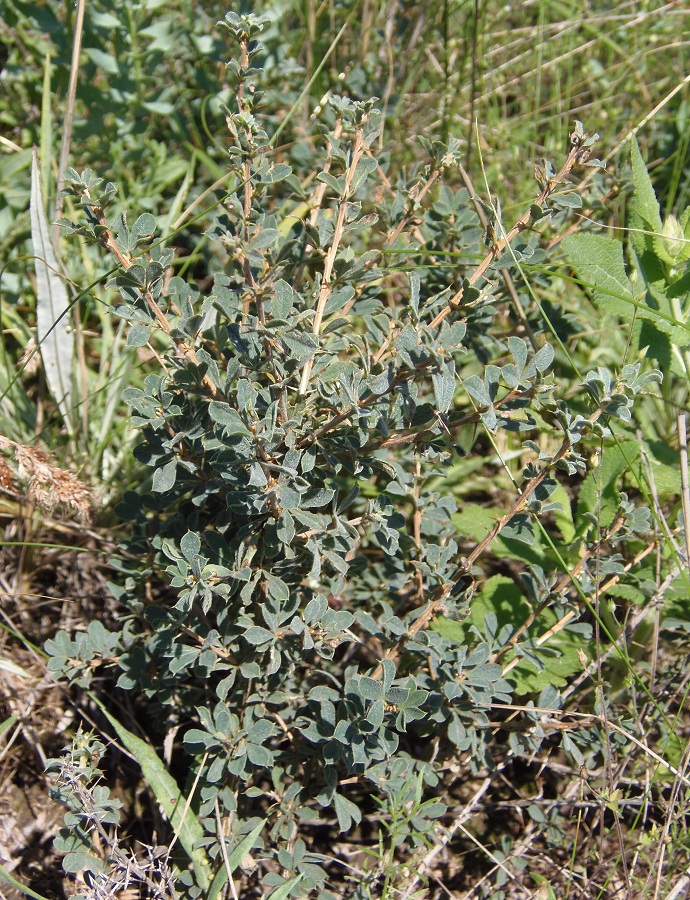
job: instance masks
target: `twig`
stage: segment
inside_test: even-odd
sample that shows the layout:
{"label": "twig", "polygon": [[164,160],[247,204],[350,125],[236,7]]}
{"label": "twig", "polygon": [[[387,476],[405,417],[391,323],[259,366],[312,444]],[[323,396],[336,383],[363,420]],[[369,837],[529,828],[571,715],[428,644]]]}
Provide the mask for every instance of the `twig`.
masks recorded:
{"label": "twig", "polygon": [[[535,352],[540,349],[539,344],[525,314],[512,277],[508,269],[502,269],[501,274],[507,290],[511,297],[514,311],[523,327],[532,347]],[[470,194],[476,212],[484,229],[489,225],[485,213],[477,199],[477,193],[468,174],[463,166],[459,164],[458,169],[466,188]]]}
{"label": "twig", "polygon": [[[484,259],[468,278],[468,283],[471,287],[478,282],[492,263],[499,258],[505,249],[517,235],[528,229],[532,218],[532,213],[530,208],[507,233],[503,233],[492,245]],[[583,146],[579,142],[571,147],[565,162],[559,173],[552,179],[546,181],[534,205],[541,207],[547,200],[559,184],[563,183],[574,167],[579,164],[586,161],[591,152],[591,148]],[[457,308],[464,294],[464,285],[454,295],[448,302],[447,306],[437,314],[431,323],[432,327],[438,325],[452,312]]]}
{"label": "twig", "polygon": [[[132,261],[121,252],[107,223],[104,210],[100,207],[92,206],[91,210],[105,230],[101,239],[104,247],[112,253],[125,271],[131,267]],[[173,329],[152,295],[148,290],[142,293],[160,327],[166,335],[170,336]],[[189,361],[198,366],[199,362],[195,350],[184,341],[178,338],[173,338],[175,345]],[[214,398],[218,396],[218,389],[206,373],[203,377],[203,384]]]}
{"label": "twig", "polygon": [[[332,242],[326,254],[323,273],[313,326],[313,333],[316,338],[320,333],[325,308],[333,288],[331,278],[340,243],[344,232],[345,216],[350,196],[352,183],[360,160],[364,151],[363,124],[356,131],[351,153],[351,160],[346,173],[343,193],[340,202]],[[306,363],[303,370],[299,390],[300,394],[306,393],[313,365],[313,356]]]}
{"label": "twig", "polygon": [[688,451],[686,425],[686,417],[684,413],[680,413],[677,420],[679,437],[682,499],[683,517],[684,521],[685,547],[686,552],[685,561],[687,567],[690,563],[690,486],[688,474]]}
{"label": "twig", "polygon": [[533,493],[546,477],[553,465],[565,457],[571,448],[570,436],[566,435],[559,449],[552,459],[550,464],[546,466],[535,476],[527,482],[520,495],[508,512],[498,518],[492,528],[469,556],[461,561],[447,583],[437,589],[424,611],[416,618],[407,631],[386,653],[371,677],[378,680],[383,674],[382,661],[387,660],[396,660],[403,645],[419,631],[426,627],[448,598],[457,582],[466,574],[470,572],[476,560],[493,541],[504,526],[517,514],[522,510]]}
{"label": "twig", "polygon": [[230,865],[227,851],[226,840],[223,830],[218,799],[216,796],[215,804],[216,822],[218,831],[217,832],[220,842],[223,859],[233,899],[238,900],[238,896],[232,873],[232,869]]}

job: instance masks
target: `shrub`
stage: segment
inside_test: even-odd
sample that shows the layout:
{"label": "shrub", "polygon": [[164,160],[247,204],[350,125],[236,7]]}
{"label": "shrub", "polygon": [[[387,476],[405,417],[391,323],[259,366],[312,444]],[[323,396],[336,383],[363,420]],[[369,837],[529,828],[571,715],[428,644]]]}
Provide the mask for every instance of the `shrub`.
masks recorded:
{"label": "shrub", "polygon": [[[442,817],[453,764],[475,771],[492,766],[497,733],[509,716],[520,715],[521,727],[499,731],[508,753],[536,753],[561,702],[557,688],[578,667],[594,621],[609,634],[605,620],[578,621],[582,605],[609,577],[625,573],[616,550],[650,526],[648,514],[618,494],[607,532],[583,516],[576,533],[563,484],[579,483],[588,470],[583,444],[613,441],[611,421],[629,422],[634,397],[661,377],[635,362],[615,374],[601,367],[583,377],[580,394],[564,400],[551,373],[555,349],[526,321],[516,294],[517,327],[503,312],[499,279],[511,268],[518,279],[546,258],[536,225],[582,205],[568,178],[580,166],[600,166],[591,156],[596,138],[577,123],[560,171],[548,162],[537,172],[539,195],[513,227],[505,228],[497,199],[478,207],[466,188],[454,187],[460,144],[420,139],[429,161],[392,184],[376,151],[377,105],[331,96],[323,115],[327,124],[290,151],[279,151],[261,116],[260,19],[228,13],[221,24],[240,52],[226,67],[237,105],[227,110],[229,179],[210,233],[224,259],[206,296],[189,280],[170,275],[174,253],[155,240],[156,220],[146,212],[129,225],[125,211],[112,215],[118,190],[89,171],[67,170],[67,192],[81,209],[82,219],[59,224],[112,252],[120,268],[109,285],[119,293],[114,312],[129,322],[129,345],[154,347],[161,369],[124,393],[140,436],[135,457],[151,469],[150,490],[126,493],[118,512],[132,527],[115,593],[126,611],[119,634],[95,627],[75,641],[63,633],[48,644],[53,671],[85,686],[104,660],[118,663],[118,689],[129,692],[155,734],[165,728],[175,745],[174,770],[190,770],[184,790],[160,774],[164,764],[108,713],[108,719],[139,762],[160,803],[173,792],[168,814],[193,865],[178,860],[175,888],[189,896],[218,897],[249,848],[260,845],[263,883],[275,896],[333,896],[328,883],[344,881],[325,847],[341,834],[363,834],[381,817],[371,862],[338,895],[381,896],[410,879]],[[457,507],[457,478],[495,450],[501,491],[493,508]],[[484,562],[490,557],[517,560],[529,610],[502,616],[500,607],[515,587]],[[75,821],[73,809],[61,846],[81,855],[98,829],[94,814]],[[580,762],[602,751],[595,730],[563,736],[562,748]],[[77,808],[85,781],[63,765],[61,797]],[[87,862],[85,880],[95,892],[103,869]],[[522,472],[502,460],[512,446]],[[514,500],[504,502],[513,477]]]}

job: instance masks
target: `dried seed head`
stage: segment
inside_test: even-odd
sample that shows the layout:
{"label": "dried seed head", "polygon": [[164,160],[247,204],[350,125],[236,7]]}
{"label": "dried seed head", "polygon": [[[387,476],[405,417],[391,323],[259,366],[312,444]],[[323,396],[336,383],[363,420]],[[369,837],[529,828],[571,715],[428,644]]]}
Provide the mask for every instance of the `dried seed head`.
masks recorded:
{"label": "dried seed head", "polygon": [[47,453],[26,445],[16,444],[14,450],[20,473],[28,479],[27,497],[35,502],[44,512],[51,513],[58,507],[68,508],[78,513],[83,520],[89,520],[93,499],[91,491],[72,473],[55,465]]}

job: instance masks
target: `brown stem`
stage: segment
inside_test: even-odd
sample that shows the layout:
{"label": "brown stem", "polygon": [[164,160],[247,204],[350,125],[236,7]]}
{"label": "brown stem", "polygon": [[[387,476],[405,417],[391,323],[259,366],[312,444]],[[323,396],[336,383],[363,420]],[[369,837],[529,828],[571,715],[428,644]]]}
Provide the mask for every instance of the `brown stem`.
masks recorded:
{"label": "brown stem", "polygon": [[[85,6],[85,0],[80,0],[77,4],[76,20],[74,26],[74,40],[65,110],[58,168],[58,179],[54,212],[54,220],[59,219],[62,214],[62,210],[64,199],[62,192],[64,185],[64,173],[68,163],[72,136],[74,111],[79,70],[79,63],[82,41]],[[54,224],[51,236],[53,246],[57,254],[60,227]]]}
{"label": "brown stem", "polygon": [[[414,193],[414,188],[410,193],[410,199],[415,201],[420,202],[440,175],[442,171],[438,168],[434,168],[424,185],[420,188],[418,193]],[[392,245],[412,219],[412,213],[408,210],[384,244]]]}
{"label": "brown stem", "polygon": [[[496,240],[482,262],[472,273],[468,280],[468,284],[472,286],[478,282],[492,263],[499,257],[516,236],[529,227],[532,215],[530,209],[522,216],[509,232],[505,233]],[[558,184],[563,182],[580,159],[584,150],[579,144],[572,147],[562,168],[555,178],[547,181],[535,202],[536,206],[542,206],[553,192]],[[447,306],[430,322],[432,327],[439,325],[459,304],[465,291],[462,286],[449,301]]]}
{"label": "brown stem", "polygon": [[[104,211],[98,207],[93,207],[93,212],[105,230],[102,240],[104,247],[112,253],[126,272],[131,267],[132,261],[121,252],[106,221]],[[143,295],[161,329],[169,336],[172,329],[164,314],[149,291],[144,291]],[[198,358],[194,349],[181,339],[173,338],[176,346],[191,363],[199,365]],[[214,398],[218,396],[218,390],[208,375],[203,375],[203,384]]]}
{"label": "brown stem", "polygon": [[[525,314],[512,277],[507,269],[502,269],[501,274],[513,304],[513,308],[535,352],[540,349],[538,342]],[[484,229],[488,228],[488,221],[485,213],[477,199],[477,193],[469,176],[461,164],[458,168],[465,186],[469,192],[476,212]]]}
{"label": "brown stem", "polygon": [[[433,597],[422,614],[415,620],[405,634],[386,652],[384,659],[396,660],[404,644],[420,630],[425,628],[447,599],[456,583],[466,574],[470,572],[477,559],[492,542],[507,523],[524,508],[530,497],[547,476],[554,464],[564,458],[571,448],[570,438],[566,434],[559,449],[548,465],[528,482],[509,511],[497,519],[492,528],[469,556],[461,561],[447,583],[436,589]],[[380,663],[371,677],[378,679],[384,673]]]}
{"label": "brown stem", "polygon": [[[319,335],[326,305],[333,288],[331,277],[337,254],[344,230],[344,220],[350,196],[352,184],[358,164],[364,152],[363,126],[356,130],[352,151],[351,161],[346,173],[343,194],[339,205],[337,218],[332,241],[325,258],[324,268],[313,326],[313,332],[315,336]],[[313,357],[308,360],[303,369],[299,392],[302,394],[306,393],[313,365]]]}
{"label": "brown stem", "polygon": [[[497,662],[509,651],[514,648],[520,638],[534,622],[555,596],[559,596],[579,574],[586,563],[599,548],[600,543],[592,546],[572,570],[565,573],[549,592],[548,596],[535,608],[525,621],[518,628],[504,647],[492,655],[489,662]],[[606,540],[610,539],[623,526],[625,521],[623,517],[619,517],[605,536]]]}
{"label": "brown stem", "polygon": [[[360,450],[361,454],[374,452],[379,449],[398,446],[402,444],[421,443],[431,440],[438,435],[428,428],[424,428],[419,432],[411,429],[401,431],[389,437],[383,437],[367,444]],[[444,421],[445,427],[449,432],[469,424],[474,424],[478,422],[483,414],[483,410],[476,410],[471,413],[466,414],[459,418],[451,418]],[[520,391],[512,389],[503,397],[493,402],[494,409],[499,409],[510,402],[517,398],[523,399],[533,397],[537,391],[532,387],[524,391]]]}
{"label": "brown stem", "polygon": [[415,462],[414,506],[413,519],[413,537],[417,553],[417,560],[418,564],[415,576],[416,587],[415,594],[415,598],[419,601],[422,599],[424,591],[424,581],[421,569],[422,541],[421,543],[421,523],[422,517],[419,505],[421,484],[421,463],[418,453]]}
{"label": "brown stem", "polygon": [[[516,236],[529,227],[531,218],[531,208],[523,215],[508,233],[503,235],[493,243],[491,248],[477,268],[472,273],[468,279],[468,283],[471,287],[478,282],[492,263],[497,259]],[[572,147],[560,172],[552,179],[547,181],[535,202],[539,207],[545,202],[559,184],[563,182],[574,166],[588,157],[590,150],[578,144]],[[431,321],[430,327],[437,326],[458,307],[464,293],[464,285],[454,295],[449,301],[447,306]],[[385,340],[374,357],[374,363],[378,364],[384,359],[393,341],[393,336]]]}

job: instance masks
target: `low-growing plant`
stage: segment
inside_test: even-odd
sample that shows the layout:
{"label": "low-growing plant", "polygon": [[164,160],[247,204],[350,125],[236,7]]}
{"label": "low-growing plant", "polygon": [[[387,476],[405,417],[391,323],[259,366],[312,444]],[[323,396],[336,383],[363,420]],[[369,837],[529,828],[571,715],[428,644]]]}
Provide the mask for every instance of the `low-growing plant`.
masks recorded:
{"label": "low-growing plant", "polygon": [[[332,96],[308,139],[310,172],[301,171],[302,148],[279,150],[262,117],[261,19],[229,13],[220,24],[240,52],[226,67],[236,106],[227,110],[229,179],[208,231],[225,259],[208,293],[170,272],[174,253],[156,240],[155,217],[116,209],[117,187],[87,170],[66,172],[66,191],[82,214],[59,225],[108,251],[120,267],[108,287],[118,293],[112,311],[129,323],[128,343],[155,352],[161,368],[124,393],[140,436],[135,458],[151,469],[150,490],[126,493],[118,511],[131,528],[113,590],[125,613],[118,633],[95,627],[75,640],[63,632],[47,644],[55,674],[96,690],[104,662],[118,666],[118,686],[151,725],[150,738],[173,748],[173,771],[190,773],[169,813],[191,864],[176,859],[174,890],[189,897],[237,895],[228,858],[239,846],[256,848],[243,876],[275,897],[396,896],[416,871],[440,822],[452,823],[447,801],[459,772],[493,769],[496,744],[515,757],[537,753],[562,705],[558,687],[585,667],[593,626],[629,666],[614,612],[597,603],[604,589],[633,578],[625,557],[650,527],[650,513],[618,490],[617,471],[605,485],[611,513],[604,522],[595,503],[574,518],[567,489],[587,483],[591,452],[608,452],[631,421],[634,400],[662,380],[640,357],[613,372],[601,366],[582,375],[578,395],[564,397],[552,372],[556,352],[544,332],[504,314],[500,278],[509,269],[520,280],[547,258],[538,230],[544,222],[562,223],[582,202],[569,177],[581,167],[602,167],[592,156],[597,137],[577,122],[560,169],[546,160],[537,170],[538,195],[514,225],[505,224],[497,198],[478,203],[457,181],[461,142],[420,139],[429,161],[391,182],[377,148],[377,103]],[[70,810],[60,849],[88,855],[92,834],[78,808],[90,781],[63,765],[59,794]],[[499,491],[495,506],[458,508],[454,484],[461,467],[491,455]],[[614,752],[601,733],[607,703],[600,697],[586,729],[561,731],[561,749],[583,766]],[[343,877],[335,845],[339,834],[362,841],[374,833],[363,863]],[[141,764],[159,803],[170,806],[162,761],[154,755]],[[119,738],[136,757],[143,742],[119,725]],[[100,873],[89,855],[83,871],[88,887]],[[510,581],[495,569],[509,561],[520,569]],[[511,855],[508,843],[499,856],[504,875]],[[562,364],[573,364],[555,332]]]}

